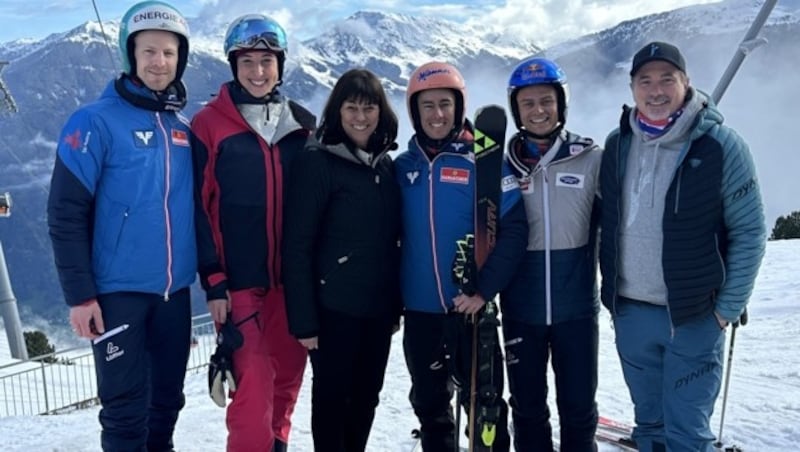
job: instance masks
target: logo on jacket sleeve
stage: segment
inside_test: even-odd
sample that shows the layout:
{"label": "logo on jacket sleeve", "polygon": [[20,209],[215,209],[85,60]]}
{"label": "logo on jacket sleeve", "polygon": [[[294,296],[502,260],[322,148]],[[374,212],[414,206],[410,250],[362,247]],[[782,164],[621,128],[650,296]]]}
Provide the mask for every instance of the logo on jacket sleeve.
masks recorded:
{"label": "logo on jacket sleeve", "polygon": [[172,143],[178,146],[189,146],[189,141],[187,132],[182,130],[176,129],[172,129],[171,133]]}
{"label": "logo on jacket sleeve", "polygon": [[63,141],[71,150],[76,151],[80,149],[82,153],[86,153],[87,151],[89,140],[91,136],[91,131],[87,131],[86,135],[82,140],[81,137],[82,134],[80,129],[76,129],[74,132],[65,136]]}
{"label": "logo on jacket sleeve", "polygon": [[556,186],[560,187],[577,188],[584,188],[585,175],[581,174],[571,173],[556,173]]}
{"label": "logo on jacket sleeve", "polygon": [[133,131],[135,146],[139,148],[146,148],[155,147],[155,143],[152,139],[154,135],[154,130],[136,130]]}
{"label": "logo on jacket sleeve", "polygon": [[440,170],[440,181],[446,183],[465,184],[469,184],[470,170],[468,169],[457,168],[447,167],[442,167]]}

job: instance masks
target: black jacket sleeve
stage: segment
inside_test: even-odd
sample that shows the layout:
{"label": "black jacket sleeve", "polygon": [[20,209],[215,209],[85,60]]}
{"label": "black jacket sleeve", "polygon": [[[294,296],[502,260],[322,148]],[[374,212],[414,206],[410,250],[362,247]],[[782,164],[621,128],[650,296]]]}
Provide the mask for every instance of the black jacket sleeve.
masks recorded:
{"label": "black jacket sleeve", "polygon": [[57,271],[66,302],[69,306],[75,306],[96,297],[97,291],[93,275],[91,254],[94,211],[94,197],[57,156],[52,176],[47,206],[47,219]]}
{"label": "black jacket sleeve", "polygon": [[322,221],[330,193],[330,175],[323,151],[310,144],[307,148],[296,156],[290,171],[283,215],[282,262],[282,273],[289,330],[297,338],[308,338],[316,336],[319,331],[318,301],[316,291],[315,270],[316,242],[319,228],[325,227]]}
{"label": "black jacket sleeve", "polygon": [[193,124],[191,138],[194,184],[196,242],[198,255],[198,272],[201,284],[207,295],[207,300],[226,298],[227,282],[216,250],[209,216],[210,206],[216,194],[215,182],[209,179],[207,172],[208,168],[209,154],[208,148],[195,132],[197,125]]}

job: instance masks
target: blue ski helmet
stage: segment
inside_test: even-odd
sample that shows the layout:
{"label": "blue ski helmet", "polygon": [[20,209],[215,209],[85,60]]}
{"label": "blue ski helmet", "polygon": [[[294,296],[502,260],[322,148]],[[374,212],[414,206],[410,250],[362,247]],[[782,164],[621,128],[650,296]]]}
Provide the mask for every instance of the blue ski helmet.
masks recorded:
{"label": "blue ski helmet", "polygon": [[133,5],[122,18],[119,33],[119,46],[123,67],[123,71],[132,76],[136,75],[136,66],[134,50],[135,45],[134,38],[137,33],[146,30],[155,30],[168,31],[177,35],[179,42],[178,62],[176,74],[176,81],[180,81],[187,64],[189,48],[189,30],[187,21],[176,8],[166,3],[159,1],[145,1]]}
{"label": "blue ski helmet", "polygon": [[566,122],[569,94],[567,78],[562,69],[554,62],[548,59],[535,57],[524,60],[515,68],[510,77],[508,85],[508,101],[517,129],[522,129],[522,123],[517,106],[516,97],[519,90],[527,86],[540,85],[549,85],[554,86],[557,96],[559,121],[561,125],[558,130],[563,127]]}
{"label": "blue ski helmet", "polygon": [[278,60],[278,81],[282,81],[285,58],[288,48],[287,36],[283,27],[271,18],[261,14],[249,14],[238,17],[230,24],[225,34],[224,47],[224,52],[231,66],[235,79],[236,77],[236,50],[268,50],[275,54]]}

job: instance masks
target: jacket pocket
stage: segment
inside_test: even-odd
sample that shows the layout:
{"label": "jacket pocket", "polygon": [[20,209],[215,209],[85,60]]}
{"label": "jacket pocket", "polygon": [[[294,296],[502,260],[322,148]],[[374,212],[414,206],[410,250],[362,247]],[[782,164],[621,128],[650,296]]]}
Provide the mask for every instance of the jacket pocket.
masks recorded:
{"label": "jacket pocket", "polygon": [[120,245],[123,239],[128,221],[129,215],[129,209],[127,206],[117,205],[109,216],[104,216],[106,219],[102,232],[96,235],[102,239],[93,245],[96,262],[94,270],[99,278],[110,276],[113,272],[112,271],[120,257]]}
{"label": "jacket pocket", "polygon": [[331,282],[331,281],[341,269],[347,265],[350,261],[353,255],[352,251],[348,252],[348,253],[337,258],[333,265],[323,274],[319,281],[320,285],[325,285]]}

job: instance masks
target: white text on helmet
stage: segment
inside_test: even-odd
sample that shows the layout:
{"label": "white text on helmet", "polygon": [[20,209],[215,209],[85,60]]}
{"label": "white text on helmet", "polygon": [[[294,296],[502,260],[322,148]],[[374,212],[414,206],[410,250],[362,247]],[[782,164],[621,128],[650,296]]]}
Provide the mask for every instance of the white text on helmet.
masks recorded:
{"label": "white text on helmet", "polygon": [[185,24],[185,20],[180,16],[176,14],[168,12],[158,11],[149,11],[145,12],[139,13],[133,16],[133,23],[139,22],[143,20],[151,20],[156,19],[167,20],[181,24]]}

